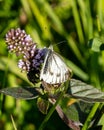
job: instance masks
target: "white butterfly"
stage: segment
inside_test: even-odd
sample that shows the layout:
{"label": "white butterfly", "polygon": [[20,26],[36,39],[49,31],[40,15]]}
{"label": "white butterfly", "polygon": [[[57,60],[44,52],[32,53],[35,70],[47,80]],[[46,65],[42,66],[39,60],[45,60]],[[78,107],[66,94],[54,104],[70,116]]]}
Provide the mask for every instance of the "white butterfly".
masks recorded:
{"label": "white butterfly", "polygon": [[64,82],[70,78],[71,74],[72,71],[68,68],[60,56],[60,55],[53,51],[53,47],[51,45],[47,50],[44,62],[40,75],[40,80],[44,81],[49,84],[59,84]]}

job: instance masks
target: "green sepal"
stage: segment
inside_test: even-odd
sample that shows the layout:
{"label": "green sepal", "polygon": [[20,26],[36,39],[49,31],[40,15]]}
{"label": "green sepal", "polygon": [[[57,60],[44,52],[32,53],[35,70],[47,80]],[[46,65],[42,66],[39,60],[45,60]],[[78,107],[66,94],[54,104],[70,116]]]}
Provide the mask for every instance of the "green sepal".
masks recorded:
{"label": "green sepal", "polygon": [[47,114],[47,113],[49,106],[49,101],[40,97],[37,99],[37,105],[39,109],[43,114]]}

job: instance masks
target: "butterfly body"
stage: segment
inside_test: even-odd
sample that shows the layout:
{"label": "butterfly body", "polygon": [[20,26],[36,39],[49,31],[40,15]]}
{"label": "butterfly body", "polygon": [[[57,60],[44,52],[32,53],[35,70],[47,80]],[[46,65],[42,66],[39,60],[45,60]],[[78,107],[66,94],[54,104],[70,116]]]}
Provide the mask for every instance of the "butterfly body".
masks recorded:
{"label": "butterfly body", "polygon": [[47,51],[44,62],[40,75],[40,80],[42,80],[49,84],[59,84],[64,82],[69,79],[69,78],[71,74],[71,70],[69,70],[69,69],[64,62],[60,55],[55,52],[54,51],[52,46],[50,46],[47,50]]}

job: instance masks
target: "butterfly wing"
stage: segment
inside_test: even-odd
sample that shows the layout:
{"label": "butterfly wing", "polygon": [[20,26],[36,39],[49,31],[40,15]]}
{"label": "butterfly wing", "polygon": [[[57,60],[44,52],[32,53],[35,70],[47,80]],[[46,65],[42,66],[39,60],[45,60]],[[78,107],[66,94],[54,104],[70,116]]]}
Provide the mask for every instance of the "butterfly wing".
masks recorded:
{"label": "butterfly wing", "polygon": [[62,59],[57,53],[50,49],[48,49],[48,52],[47,52],[45,60],[43,66],[42,71],[41,69],[40,79],[46,82],[47,83],[52,84],[56,84],[64,82],[69,79],[69,77],[71,74],[71,72],[66,65]]}

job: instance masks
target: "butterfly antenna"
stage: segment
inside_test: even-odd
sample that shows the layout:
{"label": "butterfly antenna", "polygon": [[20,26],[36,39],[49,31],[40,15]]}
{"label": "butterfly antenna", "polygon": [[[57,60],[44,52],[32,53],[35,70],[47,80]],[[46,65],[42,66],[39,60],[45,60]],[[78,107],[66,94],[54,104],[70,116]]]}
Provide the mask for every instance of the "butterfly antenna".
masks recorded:
{"label": "butterfly antenna", "polygon": [[49,47],[49,49],[53,50],[53,46],[55,46],[62,43],[66,42],[67,41],[62,41],[58,43],[53,45],[51,44]]}
{"label": "butterfly antenna", "polygon": [[66,42],[68,41],[63,40],[65,41],[62,41],[58,43],[53,45],[53,46],[56,45],[58,45]]}

